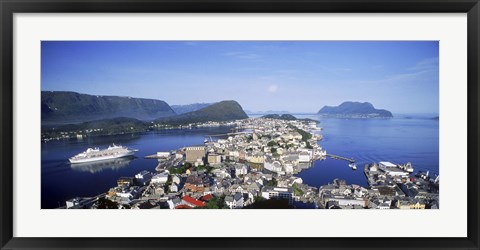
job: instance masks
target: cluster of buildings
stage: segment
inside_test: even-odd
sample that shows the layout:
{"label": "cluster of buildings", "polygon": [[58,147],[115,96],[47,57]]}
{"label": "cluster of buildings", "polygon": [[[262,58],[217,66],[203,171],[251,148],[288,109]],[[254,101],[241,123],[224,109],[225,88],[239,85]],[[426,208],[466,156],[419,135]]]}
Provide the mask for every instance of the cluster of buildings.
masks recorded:
{"label": "cluster of buildings", "polygon": [[311,166],[312,161],[325,157],[326,153],[316,142],[321,138],[308,132],[316,127],[316,123],[301,121],[287,121],[275,119],[257,118],[243,120],[237,124],[237,131],[243,132],[233,132],[217,140],[205,140],[204,145],[189,146],[169,153],[161,152],[156,156],[162,158],[162,162],[175,162],[175,165],[161,164],[163,168],[157,168],[157,173],[143,171],[132,177],[122,177],[117,182],[117,186],[110,188],[104,197],[124,208],[165,207],[176,209],[209,207],[234,209],[246,207],[258,200],[283,199],[291,206],[295,200],[306,202],[314,202],[318,199],[317,189],[303,184],[302,179],[293,175]]}
{"label": "cluster of buildings", "polygon": [[439,209],[438,176],[435,180],[428,178],[428,174],[420,173],[412,177],[413,168],[410,163],[399,165],[388,162],[379,162],[365,165],[364,170],[370,188],[365,188],[354,184],[348,185],[344,180],[336,179],[331,184],[325,185],[319,188],[319,194],[320,200],[318,204],[319,207],[328,209],[339,208],[362,209],[366,208],[381,209]]}
{"label": "cluster of buildings", "polygon": [[[336,179],[331,183],[317,188],[306,185],[295,174],[311,166],[312,162],[326,157],[326,153],[317,142],[323,138],[309,131],[318,130],[317,123],[303,120],[285,120],[262,118],[253,118],[233,122],[235,129],[218,140],[206,139],[202,145],[190,146],[169,152],[158,152],[155,157],[161,159],[155,173],[144,170],[133,177],[123,177],[118,179],[117,186],[110,188],[106,193],[90,198],[77,198],[67,201],[67,208],[103,208],[107,205],[123,208],[141,209],[150,208],[180,209],[203,208],[214,208],[235,209],[251,207],[258,202],[267,202],[274,199],[281,200],[292,207],[295,201],[312,204],[317,208],[336,209],[362,209],[366,208],[383,209],[415,209],[438,208],[438,178],[431,180],[426,172],[412,176],[413,168],[410,163],[398,165],[387,162],[380,162],[365,166],[364,170],[369,186],[365,187],[353,184],[347,184],[344,180]],[[213,126],[219,124],[207,124],[204,126]]]}

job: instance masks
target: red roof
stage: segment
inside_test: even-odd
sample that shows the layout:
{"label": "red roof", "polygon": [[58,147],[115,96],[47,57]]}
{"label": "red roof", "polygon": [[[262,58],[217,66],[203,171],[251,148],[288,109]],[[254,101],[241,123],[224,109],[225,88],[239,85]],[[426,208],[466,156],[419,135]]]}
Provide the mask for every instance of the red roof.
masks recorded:
{"label": "red roof", "polygon": [[213,198],[213,195],[209,194],[205,195],[201,197],[200,196],[200,200],[201,200],[206,202]]}
{"label": "red roof", "polygon": [[192,209],[192,207],[188,205],[178,205],[174,208],[179,209]]}
{"label": "red roof", "polygon": [[188,203],[193,205],[196,206],[202,207],[205,206],[205,203],[196,199],[193,198],[189,196],[185,196],[181,199]]}

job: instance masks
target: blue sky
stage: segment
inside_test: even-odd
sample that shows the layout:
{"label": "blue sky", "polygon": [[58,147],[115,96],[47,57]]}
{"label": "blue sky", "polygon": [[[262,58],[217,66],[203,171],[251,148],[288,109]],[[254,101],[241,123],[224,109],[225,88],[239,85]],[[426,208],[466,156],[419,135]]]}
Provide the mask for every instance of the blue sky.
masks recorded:
{"label": "blue sky", "polygon": [[43,41],[42,46],[41,90],[70,91],[98,95],[113,95],[160,99],[172,105],[227,100],[237,100],[246,111],[284,110],[292,112],[316,112],[325,105],[338,105],[344,101],[369,101],[377,108],[387,109],[395,113],[438,113],[439,75],[438,69],[439,55],[438,41],[381,41],[377,42],[357,41],[290,41],[286,42],[270,41],[154,41],[150,42],[136,41],[104,41],[100,42],[80,41],[69,42],[55,41]]}

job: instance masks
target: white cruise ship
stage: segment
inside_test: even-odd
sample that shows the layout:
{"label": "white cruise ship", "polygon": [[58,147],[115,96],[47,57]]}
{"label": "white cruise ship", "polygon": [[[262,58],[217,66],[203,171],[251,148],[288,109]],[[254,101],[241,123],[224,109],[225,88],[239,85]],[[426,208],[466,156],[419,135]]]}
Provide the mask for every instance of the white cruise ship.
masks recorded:
{"label": "white cruise ship", "polygon": [[108,147],[107,149],[101,150],[97,148],[89,148],[85,151],[70,158],[69,159],[70,163],[74,164],[75,163],[82,163],[98,161],[107,160],[123,157],[130,156],[134,154],[134,153],[139,150],[129,149],[126,147],[114,145]]}

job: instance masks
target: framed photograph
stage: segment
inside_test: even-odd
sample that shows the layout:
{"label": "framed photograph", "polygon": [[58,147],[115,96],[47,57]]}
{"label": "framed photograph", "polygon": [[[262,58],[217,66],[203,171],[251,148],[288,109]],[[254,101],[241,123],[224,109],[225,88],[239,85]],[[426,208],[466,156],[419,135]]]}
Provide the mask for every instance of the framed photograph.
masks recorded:
{"label": "framed photograph", "polygon": [[131,1],[28,1],[2,1],[1,127],[1,249],[100,248],[210,249],[215,248],[257,249],[286,248],[421,248],[478,249],[478,97],[479,1],[322,1],[298,2],[288,1],[150,1],[138,3]]}

